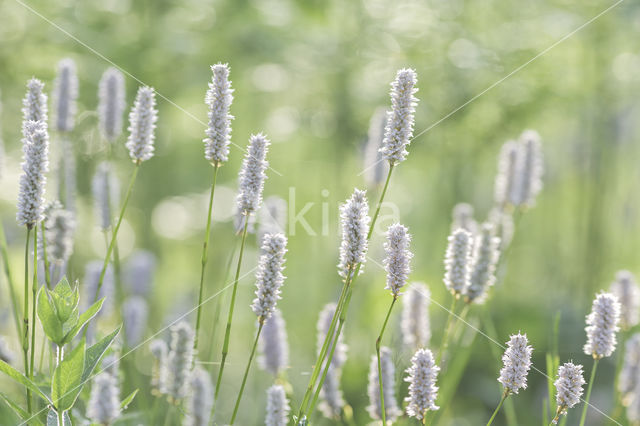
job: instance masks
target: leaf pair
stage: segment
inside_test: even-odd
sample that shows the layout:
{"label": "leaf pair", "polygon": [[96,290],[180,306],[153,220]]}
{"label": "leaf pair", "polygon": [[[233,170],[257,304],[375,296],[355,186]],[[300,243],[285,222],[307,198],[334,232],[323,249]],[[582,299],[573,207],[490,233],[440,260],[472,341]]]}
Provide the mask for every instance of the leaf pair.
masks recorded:
{"label": "leaf pair", "polygon": [[[90,379],[93,372],[98,363],[119,332],[121,328],[120,326],[110,334],[95,344],[85,349],[86,345],[84,338],[55,369],[51,386],[51,398],[47,395],[32,381],[23,374],[5,362],[0,359],[0,371],[6,374],[15,381],[24,386],[40,397],[47,403],[55,408],[55,410],[64,412],[71,409],[84,386]],[[0,395],[23,420],[38,423],[35,419],[31,419],[19,406],[0,394]]]}
{"label": "leaf pair", "polygon": [[43,287],[39,290],[38,299],[37,313],[45,333],[50,340],[60,347],[70,342],[79,332],[100,310],[104,301],[104,297],[92,305],[83,313],[79,315],[79,292],[77,286],[72,288],[65,276],[51,291]]}

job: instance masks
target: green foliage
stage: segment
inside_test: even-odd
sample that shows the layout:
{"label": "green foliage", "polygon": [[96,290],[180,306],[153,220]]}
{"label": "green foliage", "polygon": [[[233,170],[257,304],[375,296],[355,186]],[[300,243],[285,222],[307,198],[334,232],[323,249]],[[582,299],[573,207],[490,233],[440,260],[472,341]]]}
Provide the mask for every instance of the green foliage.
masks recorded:
{"label": "green foliage", "polygon": [[15,402],[6,395],[4,393],[0,393],[0,397],[13,411],[18,417],[24,421],[28,421],[38,426],[42,425],[42,422],[38,418],[31,415],[23,409]]}
{"label": "green foliage", "polygon": [[52,398],[56,409],[63,412],[71,408],[80,392],[83,384],[82,380],[85,363],[85,340],[83,339],[80,344],[73,349],[56,368],[53,375],[52,386]]}
{"label": "green foliage", "polygon": [[124,411],[133,400],[137,394],[139,390],[140,389],[135,389],[132,393],[127,396],[121,403],[121,410]]}
{"label": "green foliage", "polygon": [[77,285],[72,288],[65,277],[58,284],[53,290],[48,290],[44,286],[39,290],[37,313],[46,335],[54,343],[59,346],[63,346],[69,343],[78,333],[100,310],[105,298],[99,300],[89,307],[84,313],[80,315],[78,307],[79,301],[79,291]]}
{"label": "green foliage", "polygon": [[12,379],[18,383],[26,387],[34,393],[50,404],[54,404],[51,400],[47,395],[42,392],[38,386],[23,374],[4,361],[0,360],[0,371],[4,373]]}
{"label": "green foliage", "polygon": [[56,411],[52,409],[50,409],[47,414],[47,420],[46,426],[72,426],[72,423],[69,415],[67,412],[63,413],[63,425],[59,425],[58,417]]}
{"label": "green foliage", "polygon": [[121,330],[121,326],[95,344],[89,347],[86,351],[84,365],[84,370],[82,376],[82,382],[85,383],[94,370],[100,360]]}

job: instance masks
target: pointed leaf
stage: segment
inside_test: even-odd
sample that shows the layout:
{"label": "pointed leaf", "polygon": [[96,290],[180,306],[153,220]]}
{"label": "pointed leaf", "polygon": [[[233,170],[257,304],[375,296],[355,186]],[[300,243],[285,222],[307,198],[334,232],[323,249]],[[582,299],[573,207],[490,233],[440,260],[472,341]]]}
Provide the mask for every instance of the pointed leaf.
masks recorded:
{"label": "pointed leaf", "polygon": [[26,387],[49,403],[52,403],[50,398],[41,391],[40,388],[23,374],[5,362],[0,359],[0,371],[6,374],[15,381],[20,384]]}
{"label": "pointed leaf", "polygon": [[84,313],[80,315],[78,319],[76,320],[75,325],[72,329],[67,332],[64,338],[64,342],[68,343],[79,333],[83,326],[91,320],[100,310],[104,302],[105,298],[102,298],[89,307]]}
{"label": "pointed leaf", "polygon": [[38,294],[37,313],[45,333],[50,340],[59,345],[62,344],[62,340],[64,335],[62,332],[62,325],[56,314],[55,308],[49,298],[46,290],[42,286]]}
{"label": "pointed leaf", "polygon": [[6,402],[9,407],[13,410],[16,415],[26,422],[27,421],[38,426],[42,426],[42,422],[36,417],[31,415],[8,397],[8,396],[0,392],[0,398]]}
{"label": "pointed leaf", "polygon": [[85,358],[85,340],[83,339],[67,356],[56,368],[53,375],[52,386],[52,399],[57,410],[66,411],[70,409],[74,404],[77,397],[82,389],[82,380]]}
{"label": "pointed leaf", "polygon": [[79,295],[78,291],[73,289],[65,277],[62,279],[50,293],[55,306],[57,315],[61,322],[66,322],[74,316],[77,316],[79,300]]}
{"label": "pointed leaf", "polygon": [[82,380],[83,383],[87,381],[98,363],[121,329],[121,325],[118,328],[98,342],[86,350],[84,369]]}
{"label": "pointed leaf", "polygon": [[135,389],[133,392],[122,401],[120,406],[122,411],[126,410],[128,406],[133,400],[137,394],[139,390],[140,389]]}

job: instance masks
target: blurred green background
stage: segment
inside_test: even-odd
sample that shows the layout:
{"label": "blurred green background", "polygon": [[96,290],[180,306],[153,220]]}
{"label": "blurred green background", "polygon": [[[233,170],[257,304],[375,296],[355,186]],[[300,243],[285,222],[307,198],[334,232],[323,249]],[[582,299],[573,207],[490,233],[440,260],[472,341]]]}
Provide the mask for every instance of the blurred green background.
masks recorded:
{"label": "blurred green background", "polygon": [[[9,240],[15,277],[20,277],[24,235],[14,221],[20,158],[21,100],[29,77],[42,78],[49,93],[58,60],[69,56],[77,62],[80,84],[78,123],[72,137],[78,160],[78,228],[70,277],[82,279],[85,263],[104,256],[103,242],[92,213],[91,178],[103,151],[96,130],[97,83],[109,60],[126,71],[127,103],[131,103],[140,80],[160,92],[156,156],[143,165],[120,237],[123,261],[135,249],[151,250],[158,258],[147,338],[161,329],[168,315],[185,312],[195,305],[208,190],[213,170],[202,157],[207,108],[203,102],[212,63],[229,62],[234,93],[231,159],[219,175],[206,295],[213,295],[225,283],[225,267],[236,240],[232,223],[237,173],[249,135],[263,130],[273,142],[265,194],[288,199],[291,217],[313,202],[305,218],[317,235],[311,235],[298,223],[289,233],[286,281],[280,306],[286,321],[291,351],[288,375],[294,390],[293,406],[297,408],[315,357],[317,315],[325,303],[336,299],[341,285],[336,270],[339,240],[338,206],[356,186],[364,189],[362,151],[371,117],[377,106],[387,106],[389,85],[399,68],[412,67],[419,73],[416,133],[430,129],[412,142],[408,159],[395,170],[386,200],[398,207],[401,221],[411,229],[415,254],[413,279],[427,282],[435,301],[447,307],[451,301],[442,283],[443,261],[453,205],[462,201],[474,204],[477,220],[484,220],[493,203],[493,183],[500,144],[531,127],[542,135],[545,160],[544,188],[535,207],[520,217],[501,283],[493,291],[490,310],[500,343],[517,331],[526,332],[534,349],[534,366],[545,371],[545,353],[551,346],[555,317],[559,315],[559,359],[584,363],[588,374],[592,361],[582,353],[584,320],[596,291],[608,287],[618,268],[640,273],[639,158],[640,4],[626,0],[571,36],[567,36],[606,9],[613,1],[538,0],[525,2],[486,0],[354,0],[243,0],[215,1],[117,0],[85,1],[3,0],[0,4],[0,88],[3,102],[2,131],[6,152],[0,189],[2,217]],[[355,424],[367,424],[367,369],[389,299],[382,270],[370,261],[358,282],[345,331],[350,350],[342,381],[346,401],[353,407]],[[501,363],[488,339],[479,334],[473,344],[470,359],[452,402],[441,409],[440,425],[477,425],[486,422],[501,395],[497,377]],[[253,296],[253,273],[241,280],[228,367],[217,420],[227,420],[251,345],[255,318],[248,306]],[[532,370],[528,389],[513,398],[519,425],[541,424],[547,379]],[[271,377],[255,365],[242,404],[240,424],[260,424]],[[591,403],[608,414],[612,411],[615,356],[601,364]],[[406,388],[400,379],[411,355],[401,351],[396,310],[384,341],[396,354],[398,392],[403,398]],[[133,167],[126,155],[123,136],[115,150],[118,174],[124,187]],[[440,342],[447,312],[433,303],[430,309],[434,347]],[[145,345],[124,360],[148,375],[150,355]],[[221,300],[225,316],[229,290],[205,304],[205,328],[210,327],[217,300]],[[21,350],[8,313],[1,329],[16,355]],[[255,238],[250,238],[244,269],[250,272],[258,258]],[[381,263],[383,238],[379,232],[371,242],[370,257]],[[219,343],[210,355],[210,339],[203,340],[202,361],[219,360]],[[469,321],[481,326],[482,307],[470,312]],[[591,409],[588,424],[609,424]],[[131,407],[144,410],[149,397],[141,395]],[[11,414],[2,406],[2,424],[12,424]],[[2,277],[2,308],[10,307]],[[568,424],[578,424],[578,409],[571,411]],[[0,378],[3,390],[11,388],[6,379]],[[494,424],[507,424],[502,414]],[[379,193],[370,190],[372,204]],[[447,374],[438,378],[445,387]]]}

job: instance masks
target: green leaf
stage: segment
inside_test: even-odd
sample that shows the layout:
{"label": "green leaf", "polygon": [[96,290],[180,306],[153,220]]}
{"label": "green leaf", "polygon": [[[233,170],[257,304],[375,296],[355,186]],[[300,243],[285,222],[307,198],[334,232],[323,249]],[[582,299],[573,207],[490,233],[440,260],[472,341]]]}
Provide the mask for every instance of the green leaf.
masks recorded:
{"label": "green leaf", "polygon": [[82,378],[83,374],[85,359],[85,340],[83,339],[67,356],[56,368],[53,375],[52,386],[52,399],[57,410],[66,411],[72,407],[83,386]]}
{"label": "green leaf", "polygon": [[84,325],[88,323],[100,310],[104,302],[105,298],[102,298],[89,307],[84,313],[80,315],[76,322],[75,326],[67,332],[64,338],[64,343],[68,343],[77,335]]}
{"label": "green leaf", "polygon": [[33,424],[40,426],[43,424],[37,417],[31,415],[8,397],[8,396],[0,392],[0,398],[5,401],[14,412],[19,417],[24,421],[27,421]]}
{"label": "green leaf", "polygon": [[122,411],[126,410],[128,406],[133,400],[137,394],[139,390],[140,389],[136,389],[128,396],[122,401],[120,406]]}
{"label": "green leaf", "polygon": [[37,313],[45,333],[50,340],[58,345],[61,345],[64,335],[62,331],[62,324],[58,318],[55,308],[49,298],[46,290],[42,286],[38,294]]}
{"label": "green leaf", "polygon": [[79,300],[79,293],[77,288],[73,290],[65,276],[50,293],[55,306],[57,315],[60,321],[64,323],[77,316]]}
{"label": "green leaf", "polygon": [[110,334],[86,350],[84,367],[84,371],[82,375],[82,381],[83,383],[87,381],[98,363],[121,329],[121,326],[120,326]]}
{"label": "green leaf", "polygon": [[0,359],[0,372],[4,373],[18,383],[26,387],[46,401],[51,404],[51,399],[40,390],[40,388],[23,374],[5,362]]}

